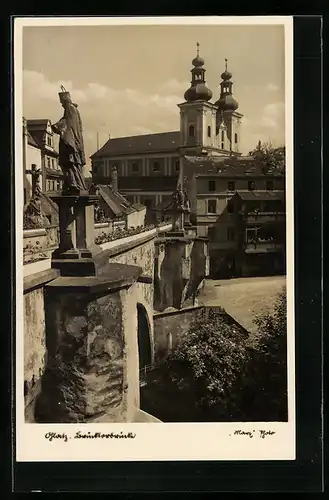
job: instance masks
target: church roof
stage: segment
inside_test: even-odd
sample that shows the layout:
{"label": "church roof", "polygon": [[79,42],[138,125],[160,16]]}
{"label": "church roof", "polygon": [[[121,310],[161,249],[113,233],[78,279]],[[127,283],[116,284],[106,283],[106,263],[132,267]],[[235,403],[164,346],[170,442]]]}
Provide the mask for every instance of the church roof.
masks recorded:
{"label": "church roof", "polygon": [[268,176],[284,177],[282,173],[275,171],[264,174],[261,164],[252,156],[236,156],[232,157],[222,156],[214,156],[206,158],[194,156],[184,156],[186,161],[195,165],[197,176],[207,176],[220,175],[223,177],[243,177]]}
{"label": "church roof", "polygon": [[133,136],[114,138],[110,138],[100,149],[93,154],[90,158],[100,158],[109,156],[142,153],[148,153],[164,151],[176,151],[180,145],[180,131],[175,131],[169,132]]}

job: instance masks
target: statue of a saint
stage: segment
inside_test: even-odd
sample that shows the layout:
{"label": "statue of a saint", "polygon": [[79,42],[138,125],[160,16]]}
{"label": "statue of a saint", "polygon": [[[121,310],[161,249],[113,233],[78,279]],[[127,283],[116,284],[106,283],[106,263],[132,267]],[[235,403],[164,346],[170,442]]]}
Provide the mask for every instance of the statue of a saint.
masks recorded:
{"label": "statue of a saint", "polygon": [[60,135],[59,150],[59,164],[63,172],[64,179],[63,194],[80,194],[81,191],[87,191],[83,173],[83,168],[86,162],[85,157],[82,129],[82,123],[80,114],[77,108],[78,106],[72,102],[70,94],[62,86],[62,92],[59,93],[59,98],[64,110],[64,115],[57,123],[52,125],[52,130],[56,133]]}

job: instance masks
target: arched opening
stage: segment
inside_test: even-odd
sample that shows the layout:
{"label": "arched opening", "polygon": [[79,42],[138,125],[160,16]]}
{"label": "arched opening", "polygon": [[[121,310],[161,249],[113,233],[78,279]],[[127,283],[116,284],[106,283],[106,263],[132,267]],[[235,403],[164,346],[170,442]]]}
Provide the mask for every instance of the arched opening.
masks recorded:
{"label": "arched opening", "polygon": [[194,137],[195,133],[195,129],[193,125],[190,125],[189,128],[189,137]]}
{"label": "arched opening", "polygon": [[147,370],[150,366],[152,362],[152,355],[150,337],[150,327],[147,312],[144,306],[138,303],[137,306],[138,330],[138,345],[139,359],[140,381],[141,386],[142,384]]}

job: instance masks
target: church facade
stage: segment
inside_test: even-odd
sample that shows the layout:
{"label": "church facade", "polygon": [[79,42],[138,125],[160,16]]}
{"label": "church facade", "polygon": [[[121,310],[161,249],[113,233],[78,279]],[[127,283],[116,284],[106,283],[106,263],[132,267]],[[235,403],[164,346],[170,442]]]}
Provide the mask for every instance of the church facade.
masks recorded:
{"label": "church facade", "polygon": [[[177,104],[180,111],[180,131],[109,139],[102,147],[91,156],[93,183],[106,184],[110,182],[111,170],[113,166],[117,167],[119,190],[133,203],[146,204],[149,219],[151,223],[169,201],[178,183],[185,185],[190,177],[189,197],[191,204],[191,223],[196,226],[197,235],[210,239],[210,265],[214,275],[218,272],[220,277],[223,269],[234,275],[248,274],[238,262],[244,262],[238,249],[241,237],[229,205],[231,199],[237,191],[252,192],[266,200],[268,196],[276,197],[278,192],[284,193],[285,185],[285,175],[275,172],[263,172],[255,158],[251,156],[242,156],[240,148],[243,115],[238,110],[239,105],[233,94],[232,74],[228,70],[225,59],[225,69],[221,76],[219,99],[212,103],[213,94],[206,84],[204,61],[200,55],[198,46],[196,57],[192,60],[191,85],[184,95],[184,102]],[[282,262],[282,252],[276,247],[275,256],[271,255],[270,260]],[[259,253],[271,253],[264,243]],[[272,265],[277,269],[282,268],[281,264]]]}

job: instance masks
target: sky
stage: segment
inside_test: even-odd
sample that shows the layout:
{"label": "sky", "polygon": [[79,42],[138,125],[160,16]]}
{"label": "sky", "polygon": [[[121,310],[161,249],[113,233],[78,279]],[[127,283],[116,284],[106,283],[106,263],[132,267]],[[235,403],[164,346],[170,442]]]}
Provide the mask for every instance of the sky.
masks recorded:
{"label": "sky", "polygon": [[100,148],[111,137],[116,137],[179,130],[179,103],[184,102],[184,92],[190,87],[192,60],[196,54],[196,42],[200,43],[200,55],[204,58],[207,84],[213,93],[212,103],[218,99],[220,91],[219,86],[227,57],[229,70],[233,75],[233,95],[239,103],[238,111],[243,114],[241,137],[241,152],[246,155],[259,141],[270,141],[276,146],[284,144],[285,77],[284,72],[284,27],[280,25],[185,25],[117,26],[55,26],[23,28],[23,114],[27,119],[48,118],[54,123],[62,117],[62,109],[58,97],[61,85],[71,92],[72,100],[78,104],[83,124],[86,157],[90,157],[97,149],[97,134]]}

